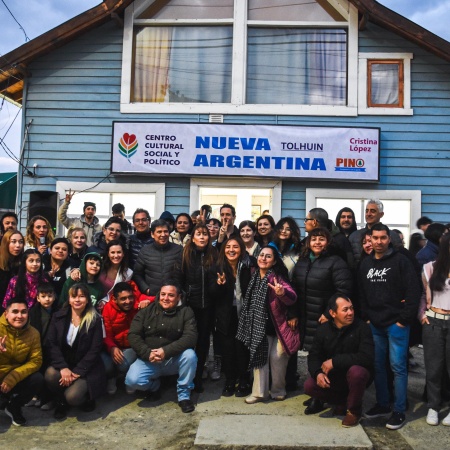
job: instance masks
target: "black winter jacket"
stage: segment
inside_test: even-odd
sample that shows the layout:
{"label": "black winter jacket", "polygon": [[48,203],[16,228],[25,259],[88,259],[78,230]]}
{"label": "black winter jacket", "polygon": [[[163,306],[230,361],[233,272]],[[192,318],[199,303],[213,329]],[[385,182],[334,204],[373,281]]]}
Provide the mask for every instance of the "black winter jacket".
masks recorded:
{"label": "black winter jacket", "polygon": [[351,325],[338,329],[332,319],[318,327],[313,343],[308,355],[308,369],[311,376],[316,379],[317,375],[322,373],[321,366],[324,361],[332,359],[334,373],[341,372],[344,376],[350,367],[356,365],[361,366],[367,369],[373,374],[374,368],[374,343],[370,326],[361,320],[356,318]]}
{"label": "black winter jacket", "polygon": [[[215,329],[227,336],[230,332],[233,313],[233,305],[234,293],[236,285],[236,279],[229,274],[226,275],[226,283],[223,285],[217,285],[217,273],[221,270],[216,266],[210,270],[210,292],[215,304]],[[256,259],[247,254],[239,264],[238,273],[242,299],[244,298],[253,272],[256,265]]]}
{"label": "black winter jacket", "polygon": [[[200,250],[195,250],[193,253],[193,260],[188,268],[186,264],[183,264],[182,269],[182,285],[186,295],[186,304],[195,309],[203,309],[211,306],[211,301],[209,291],[209,279],[211,275],[210,271],[204,267],[204,252]],[[216,250],[213,248],[215,259],[217,258]]]}
{"label": "black winter jacket", "polygon": [[147,293],[147,290],[150,289],[149,295],[155,296],[159,291],[165,279],[174,278],[181,283],[181,264],[183,247],[169,242],[163,246],[158,245],[154,242],[143,247],[139,254],[134,268],[133,279],[137,284],[139,289],[142,293]]}
{"label": "black winter jacket", "polygon": [[132,322],[129,330],[128,339],[131,346],[136,352],[139,358],[145,361],[149,361],[150,352],[153,349],[163,348],[166,360],[172,357],[180,355],[184,351],[190,348],[194,348],[197,341],[197,331],[195,317],[192,309],[183,305],[179,306],[172,310],[168,311],[161,308],[158,297],[155,302],[151,303],[148,307],[142,309],[137,313]]}
{"label": "black winter jacket", "polygon": [[309,257],[303,257],[299,259],[294,269],[294,273],[292,283],[297,292],[299,308],[301,342],[303,342],[305,350],[309,350],[318,325],[318,320],[322,314],[328,315],[327,305],[331,296],[338,292],[347,296],[351,296],[353,285],[352,273],[343,259],[335,255],[329,255],[325,252],[312,262]]}
{"label": "black winter jacket", "polygon": [[75,373],[86,379],[88,387],[90,398],[95,399],[106,393],[106,377],[104,365],[100,356],[103,346],[103,328],[101,316],[97,317],[94,324],[93,323],[87,332],[84,326],[79,330],[78,335],[72,348],[71,364],[64,355],[68,347],[66,341],[71,318],[71,309],[66,307],[54,314],[49,327],[46,340],[44,344],[44,349],[50,365],[59,370],[65,368],[69,368]]}
{"label": "black winter jacket", "polygon": [[359,292],[362,318],[371,322],[375,327],[386,327],[398,322],[406,326],[412,324],[417,312],[422,290],[416,273],[412,264],[407,257],[390,248],[387,253],[380,259],[374,258],[374,252],[362,260],[359,269],[358,276]]}

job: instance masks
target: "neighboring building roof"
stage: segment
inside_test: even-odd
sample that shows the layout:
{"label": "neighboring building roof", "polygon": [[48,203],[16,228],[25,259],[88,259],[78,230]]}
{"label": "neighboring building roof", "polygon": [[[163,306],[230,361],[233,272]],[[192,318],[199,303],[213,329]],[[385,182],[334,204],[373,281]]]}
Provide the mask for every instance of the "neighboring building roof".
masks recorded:
{"label": "neighboring building roof", "polygon": [[0,173],[0,209],[5,210],[14,210],[16,201],[17,187],[17,172],[10,172],[6,173]]}
{"label": "neighboring building roof", "polygon": [[[5,96],[8,100],[21,104],[23,93],[23,81],[27,74],[27,65],[37,58],[67,43],[86,32],[110,20],[121,21],[120,16],[126,7],[135,0],[104,0],[102,3],[15,49],[1,58],[0,63],[0,95]],[[360,14],[360,28],[364,28],[365,22],[370,21],[401,36],[443,59],[450,62],[450,43],[388,8],[373,0],[349,0],[358,10]]]}

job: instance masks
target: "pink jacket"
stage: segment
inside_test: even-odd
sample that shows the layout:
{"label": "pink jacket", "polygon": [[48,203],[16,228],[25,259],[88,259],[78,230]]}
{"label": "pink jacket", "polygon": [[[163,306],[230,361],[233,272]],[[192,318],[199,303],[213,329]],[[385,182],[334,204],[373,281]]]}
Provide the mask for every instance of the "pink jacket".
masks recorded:
{"label": "pink jacket", "polygon": [[[298,351],[300,344],[299,329],[291,330],[287,322],[287,307],[294,304],[297,300],[297,296],[294,290],[289,283],[277,276],[277,282],[284,287],[285,293],[283,297],[277,297],[273,289],[269,286],[268,291],[268,299],[270,307],[269,312],[273,320],[278,339],[279,339],[286,353],[290,356]],[[268,278],[268,282],[273,285],[276,275],[272,273]]]}

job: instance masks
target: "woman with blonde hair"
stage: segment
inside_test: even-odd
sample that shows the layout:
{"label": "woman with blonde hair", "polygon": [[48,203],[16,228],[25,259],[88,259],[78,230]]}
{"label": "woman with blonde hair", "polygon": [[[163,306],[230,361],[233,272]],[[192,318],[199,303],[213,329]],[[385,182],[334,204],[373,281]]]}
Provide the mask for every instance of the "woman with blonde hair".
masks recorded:
{"label": "woman with blonde hair", "polygon": [[50,245],[54,238],[54,234],[50,224],[48,220],[44,216],[37,215],[30,219],[27,226],[25,240],[25,249],[34,248],[38,250],[41,255],[48,253],[48,249]]}
{"label": "woman with blonde hair", "polygon": [[66,417],[69,406],[81,406],[84,411],[91,411],[95,409],[95,399],[106,393],[106,380],[105,369],[100,356],[103,345],[103,329],[101,317],[93,307],[87,286],[82,283],[78,283],[69,288],[69,299],[62,309],[54,314],[47,333],[46,348],[49,359],[49,366],[45,374],[45,381],[50,391],[55,395],[57,403],[54,416],[59,421]]}

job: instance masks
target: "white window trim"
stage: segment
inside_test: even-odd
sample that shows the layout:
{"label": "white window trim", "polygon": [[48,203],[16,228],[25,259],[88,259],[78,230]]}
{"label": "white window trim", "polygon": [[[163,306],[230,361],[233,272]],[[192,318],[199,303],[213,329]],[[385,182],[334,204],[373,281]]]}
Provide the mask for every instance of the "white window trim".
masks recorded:
{"label": "white window trim", "polygon": [[[67,191],[71,190],[76,192],[80,192],[89,189],[89,192],[106,193],[140,193],[155,194],[155,217],[159,217],[161,213],[165,210],[165,183],[147,183],[143,184],[127,183],[102,183],[94,187],[92,182],[62,181],[56,181],[56,190],[58,193],[60,199],[64,199]],[[57,229],[59,235],[64,235],[65,229],[58,220]]]}
{"label": "white window trim", "polygon": [[276,223],[281,217],[281,207],[282,185],[282,181],[261,179],[256,178],[248,179],[242,179],[228,178],[225,179],[221,178],[190,178],[190,212],[199,208],[200,188],[204,187],[225,188],[229,188],[233,185],[233,188],[268,189],[272,189],[272,203],[271,214]]}
{"label": "white window trim", "polygon": [[410,200],[411,204],[409,222],[411,231],[414,227],[415,221],[422,215],[421,210],[421,190],[361,190],[357,189],[351,190],[341,189],[306,189],[306,212],[316,207],[317,198],[327,198],[332,199],[336,198],[341,199],[359,199],[363,200],[367,199],[392,200]]}
{"label": "white window trim", "polygon": [[[413,115],[413,110],[411,107],[411,61],[413,58],[413,53],[359,53],[358,64],[359,64],[358,79],[358,90],[359,94],[358,107],[358,114],[363,115]],[[367,60],[383,60],[387,61],[392,60],[403,60],[404,68],[404,104],[403,108],[399,108],[367,107]]]}
{"label": "white window trim", "polygon": [[[327,27],[337,27],[348,26],[347,44],[348,48],[348,57],[347,106],[317,105],[253,104],[242,104],[245,97],[245,87],[246,67],[240,63],[246,50],[246,32],[238,32],[239,39],[233,40],[232,73],[232,97],[230,103],[131,103],[131,91],[134,17],[144,11],[155,0],[135,0],[125,11],[124,32],[122,56],[122,66],[120,112],[124,114],[141,114],[150,113],[173,114],[185,113],[190,114],[243,114],[313,116],[342,116],[353,117],[357,116],[358,93],[350,87],[355,85],[358,63],[358,10],[346,0],[327,0],[348,22],[334,22],[326,23]],[[235,6],[234,28],[245,28],[247,24],[247,12],[245,7],[246,3],[241,0],[235,0]],[[283,26],[306,24],[303,22],[264,22],[268,24]],[[202,20],[197,21],[193,20],[185,21],[178,20],[177,23],[209,23]],[[322,23],[308,23],[307,26],[318,26]],[[151,20],[139,20],[139,22],[155,22]],[[236,85],[243,88],[236,90]]]}

